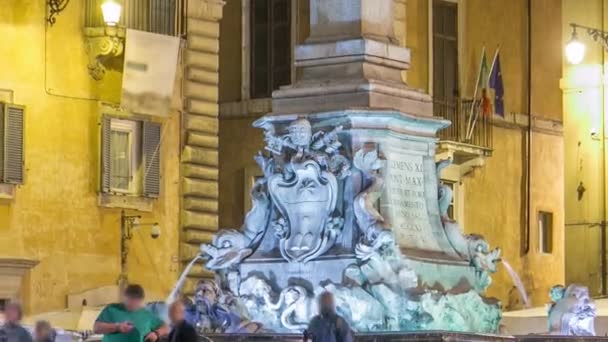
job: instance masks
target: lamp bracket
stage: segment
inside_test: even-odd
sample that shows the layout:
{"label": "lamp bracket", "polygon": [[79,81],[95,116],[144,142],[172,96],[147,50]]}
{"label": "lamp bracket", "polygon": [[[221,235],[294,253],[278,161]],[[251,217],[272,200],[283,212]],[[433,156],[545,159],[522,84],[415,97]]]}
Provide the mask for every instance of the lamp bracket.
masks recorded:
{"label": "lamp bracket", "polygon": [[89,56],[88,70],[92,78],[98,81],[103,78],[107,69],[115,67],[121,63],[116,63],[118,58],[123,54],[124,48],[125,29],[121,27],[90,27],[85,29],[86,42],[85,47],[86,51]]}
{"label": "lamp bracket", "polygon": [[49,9],[49,14],[47,18],[47,22],[48,22],[51,27],[55,24],[56,20],[55,16],[64,10],[67,6],[70,0],[47,0],[47,4]]}
{"label": "lamp bracket", "polygon": [[577,28],[585,30],[590,37],[595,41],[597,42],[599,41],[603,45],[604,49],[608,50],[608,31],[586,26],[573,23],[570,23],[570,25],[573,29],[573,33],[574,31],[575,33]]}

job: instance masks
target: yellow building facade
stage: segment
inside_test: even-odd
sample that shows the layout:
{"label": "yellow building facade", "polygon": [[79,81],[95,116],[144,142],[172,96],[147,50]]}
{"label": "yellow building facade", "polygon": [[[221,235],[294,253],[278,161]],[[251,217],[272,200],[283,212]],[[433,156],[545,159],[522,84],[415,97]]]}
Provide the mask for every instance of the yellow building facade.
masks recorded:
{"label": "yellow building facade", "polygon": [[[586,53],[581,63],[576,65],[564,63],[560,86],[563,93],[564,120],[565,168],[566,257],[566,279],[570,282],[586,283],[595,295],[606,295],[606,212],[607,208],[606,195],[607,191],[606,174],[606,118],[607,112],[605,99],[606,93],[606,53],[600,41],[595,42],[585,29],[578,29],[579,40],[586,46]],[[563,0],[562,39],[563,47],[572,37],[572,24],[582,25],[593,29],[606,30],[608,2],[600,0],[583,2]]]}
{"label": "yellow building facade", "polygon": [[[17,185],[1,184],[2,198],[0,205],[0,301],[17,300],[23,302],[27,314],[66,309],[69,297],[99,288],[116,286],[121,272],[121,213],[140,216],[141,229],[136,229],[130,242],[126,269],[129,282],[143,284],[149,300],[164,299],[174,285],[184,260],[213,231],[217,230],[217,40],[222,9],[221,1],[182,1],[175,22],[183,21],[184,32],[190,39],[181,39],[176,83],[170,114],[165,117],[133,115],[120,110],[123,55],[109,62],[102,78],[96,81],[89,72],[92,50],[86,45],[92,40],[86,29],[86,6],[96,1],[71,1],[61,12],[54,14],[55,24],[49,24],[50,10],[46,1],[15,1],[7,2],[0,16],[0,33],[5,40],[0,52],[0,61],[5,70],[0,77],[0,102],[24,107],[23,182]],[[102,172],[102,119],[104,114],[118,115],[119,121],[134,120],[145,127],[144,121],[160,124],[160,143],[154,147],[160,156],[159,195],[147,197],[141,192],[125,194],[100,194],[100,179]],[[141,160],[133,168],[130,182],[145,176]],[[161,237],[153,238],[145,223],[159,223]],[[118,300],[118,292],[106,291],[97,302]],[[131,145],[139,144],[138,138],[132,138]]]}
{"label": "yellow building facade", "polygon": [[[128,205],[116,200],[101,206],[99,193],[101,104],[119,105],[122,71],[109,69],[100,81],[92,79],[86,68],[89,62],[84,31],[85,1],[72,1],[57,17],[55,25],[47,25],[48,9],[43,1],[11,1],[0,16],[0,31],[5,41],[1,48],[0,102],[24,106],[24,182],[18,185],[0,184],[0,265],[0,279],[16,279],[14,274],[24,274],[18,290],[1,288],[6,297],[19,298],[32,313],[66,308],[69,295],[116,283],[120,272],[120,212],[142,215],[142,222],[159,222],[162,237],[152,240],[143,228],[133,237],[128,260],[129,280],[145,286],[151,298],[163,298],[171,289],[184,263],[199,253],[198,244],[209,241],[217,228],[239,228],[249,207],[249,189],[259,172],[252,158],[263,147],[262,132],[251,127],[253,121],[272,110],[270,94],[253,96],[257,85],[251,75],[258,66],[251,51],[258,40],[252,33],[252,0],[189,0],[182,18],[186,22],[171,115],[165,118],[149,118],[162,125],[160,197]],[[545,304],[550,286],[566,282],[580,282],[589,286],[595,295],[602,293],[602,223],[606,221],[605,143],[604,50],[587,38],[588,53],[582,65],[570,66],[563,57],[563,48],[572,33],[568,23],[605,28],[606,0],[541,0],[394,0],[395,39],[411,50],[411,67],[402,76],[409,85],[436,96],[435,5],[438,1],[453,7],[457,61],[457,98],[466,101],[473,97],[481,52],[485,45],[488,64],[499,46],[504,84],[505,118],[494,115],[491,122],[492,142],[489,147],[442,138],[439,153],[465,155],[471,162],[451,167],[445,175],[456,191],[451,215],[469,232],[483,234],[492,246],[501,246],[503,259],[510,263],[521,278],[533,305]],[[307,0],[289,0],[289,9],[279,28],[287,33],[292,59],[294,46],[305,42],[309,34],[309,5]],[[500,299],[505,309],[519,309],[524,305],[505,267],[499,267],[488,293]],[[199,265],[188,279],[187,293],[198,279],[212,275]],[[287,70],[288,82],[296,79],[296,69]],[[435,116],[444,115],[436,105]]]}
{"label": "yellow building facade", "polygon": [[[493,143],[490,150],[456,142],[442,142],[438,152],[473,153],[474,159],[469,165],[455,166],[447,172],[448,179],[456,188],[453,215],[467,231],[483,234],[492,246],[501,246],[503,259],[510,263],[521,278],[533,305],[542,305],[548,301],[547,294],[551,285],[565,282],[564,223],[564,141],[562,125],[562,95],[559,85],[563,64],[562,19],[562,5],[560,0],[505,1],[463,0],[453,1],[440,1],[456,8],[458,93],[463,100],[472,99],[482,50],[485,45],[488,64],[492,63],[495,50],[499,45],[505,92],[505,118],[494,116],[492,124]],[[251,55],[252,42],[251,5],[249,1],[228,0],[225,5],[220,38],[220,227],[239,227],[248,208],[248,191],[257,172],[252,156],[263,148],[262,133],[250,125],[255,119],[272,110],[270,98],[252,96]],[[410,69],[403,75],[408,85],[433,94],[433,33],[434,5],[439,1],[421,0],[394,0],[395,38],[412,52]],[[488,294],[499,298],[507,310],[522,308],[523,303],[505,267],[499,267]],[[308,1],[291,1],[291,46],[305,42],[308,36],[310,11]],[[539,228],[539,215],[551,218],[551,227],[544,239]],[[435,105],[435,115],[442,116],[439,106]],[[291,81],[295,79],[296,70],[292,70]]]}

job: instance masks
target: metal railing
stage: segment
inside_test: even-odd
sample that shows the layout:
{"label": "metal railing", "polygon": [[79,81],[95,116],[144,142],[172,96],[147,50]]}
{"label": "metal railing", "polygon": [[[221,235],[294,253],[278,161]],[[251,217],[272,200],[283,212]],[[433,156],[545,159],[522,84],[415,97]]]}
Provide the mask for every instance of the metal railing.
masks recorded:
{"label": "metal railing", "polygon": [[485,115],[481,113],[481,106],[480,101],[475,101],[475,108],[471,109],[474,101],[461,99],[449,101],[433,99],[434,115],[448,120],[452,122],[450,126],[440,131],[438,135],[441,141],[450,141],[478,146],[489,149],[493,149],[492,124],[492,115]]}
{"label": "metal railing", "polygon": [[[178,36],[185,33],[185,20],[186,0],[124,0],[122,3],[122,14],[119,24],[125,27],[138,30],[174,36]],[[105,26],[101,10],[101,5],[104,0],[85,0],[85,27],[100,27]]]}

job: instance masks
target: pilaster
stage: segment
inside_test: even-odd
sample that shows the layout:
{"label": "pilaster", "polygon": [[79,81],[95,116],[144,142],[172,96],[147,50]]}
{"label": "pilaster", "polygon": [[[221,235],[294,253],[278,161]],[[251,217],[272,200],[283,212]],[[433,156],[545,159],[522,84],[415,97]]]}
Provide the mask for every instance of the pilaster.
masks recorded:
{"label": "pilaster", "polygon": [[[200,244],[210,242],[213,234],[218,230],[218,173],[218,155],[219,107],[218,103],[219,65],[219,21],[222,16],[223,0],[188,0],[187,9],[187,46],[184,57],[184,81],[183,85],[184,101],[184,112],[182,120],[183,138],[183,146],[181,162],[181,229],[180,256],[182,263],[187,263],[198,253]],[[190,275],[183,290],[187,293],[191,292],[195,283],[201,278],[213,276],[201,267],[197,267]]]}

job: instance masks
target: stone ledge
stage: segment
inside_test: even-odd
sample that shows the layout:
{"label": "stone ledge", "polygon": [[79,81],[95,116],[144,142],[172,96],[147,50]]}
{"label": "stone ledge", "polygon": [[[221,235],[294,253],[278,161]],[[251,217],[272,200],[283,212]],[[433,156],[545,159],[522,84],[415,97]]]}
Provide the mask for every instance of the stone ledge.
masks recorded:
{"label": "stone ledge", "polygon": [[335,64],[337,60],[349,57],[360,56],[370,56],[379,57],[377,63],[384,61],[396,68],[405,69],[409,66],[410,57],[410,53],[409,49],[383,42],[367,39],[351,39],[342,41],[297,45],[295,53],[296,67],[314,65]]}
{"label": "stone ledge", "polygon": [[119,195],[111,194],[100,193],[98,196],[98,205],[102,207],[109,208],[113,208],[130,209],[147,212],[152,212],[154,199],[138,196]]}
{"label": "stone ledge", "polygon": [[292,87],[282,88],[274,92],[272,105],[273,113],[279,114],[306,113],[324,111],[342,110],[355,107],[360,108],[368,107],[375,108],[391,109],[418,116],[432,117],[433,107],[431,97],[427,94],[403,85],[396,84],[379,81],[363,80],[358,80],[354,82],[341,82],[335,81],[330,84],[310,83]]}

